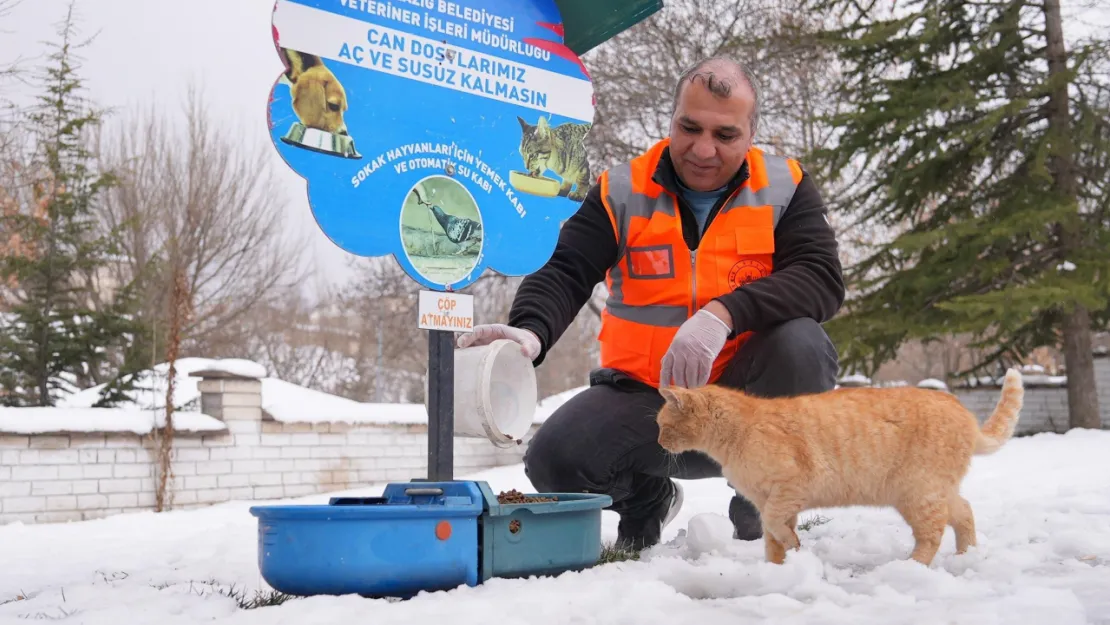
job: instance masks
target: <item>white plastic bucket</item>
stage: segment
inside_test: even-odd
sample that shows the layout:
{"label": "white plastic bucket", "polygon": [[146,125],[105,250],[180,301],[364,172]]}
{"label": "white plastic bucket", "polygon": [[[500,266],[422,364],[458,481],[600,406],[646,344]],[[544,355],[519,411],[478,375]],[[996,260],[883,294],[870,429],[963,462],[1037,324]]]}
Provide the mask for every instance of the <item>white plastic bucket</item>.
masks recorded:
{"label": "white plastic bucket", "polygon": [[[516,446],[529,430],[536,410],[538,392],[535,371],[532,363],[521,351],[519,344],[502,338],[484,346],[477,346],[454,350],[454,433],[458,436],[487,438],[496,446],[504,448]],[[424,386],[427,392],[427,377]]]}

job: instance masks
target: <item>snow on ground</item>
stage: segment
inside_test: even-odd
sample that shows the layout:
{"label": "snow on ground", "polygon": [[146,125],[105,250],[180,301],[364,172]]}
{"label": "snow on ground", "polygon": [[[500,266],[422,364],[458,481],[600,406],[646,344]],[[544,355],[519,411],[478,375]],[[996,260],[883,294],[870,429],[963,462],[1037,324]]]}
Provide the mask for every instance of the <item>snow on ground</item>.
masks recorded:
{"label": "snow on ground", "polygon": [[[695,516],[700,544],[711,543],[721,526],[705,515],[726,514],[730,492],[721,479],[686,482],[686,506],[663,536],[669,542],[645,554],[642,561],[603,565],[584,572],[532,580],[492,580],[478,587],[422,595],[405,602],[363,599],[355,596],[298,598],[279,605],[246,610],[217,590],[234,586],[250,594],[266,587],[257,570],[256,524],[245,503],[231,503],[193,511],[133,514],[69,524],[0,526],[0,622],[62,618],[73,623],[252,623],[265,624],[356,623],[549,624],[560,623],[707,624],[755,622],[837,624],[903,623],[1110,624],[1110,432],[1077,431],[1015,439],[994,456],[976,458],[963,490],[976,512],[979,546],[963,556],[955,556],[952,532],[947,529],[938,558],[928,569],[906,559],[913,545],[910,530],[893,511],[881,509],[834,509],[818,511],[828,521],[801,532],[802,549],[780,566],[764,563],[762,542],[725,541],[726,548],[705,554],[690,548],[682,534]],[[488,481],[494,491],[531,488],[518,465],[471,476]],[[604,512],[603,540],[615,538],[616,517]],[[326,503],[329,494],[297,499],[301,503]],[[380,494],[380,485],[355,493]],[[803,513],[803,523],[819,513]]]}

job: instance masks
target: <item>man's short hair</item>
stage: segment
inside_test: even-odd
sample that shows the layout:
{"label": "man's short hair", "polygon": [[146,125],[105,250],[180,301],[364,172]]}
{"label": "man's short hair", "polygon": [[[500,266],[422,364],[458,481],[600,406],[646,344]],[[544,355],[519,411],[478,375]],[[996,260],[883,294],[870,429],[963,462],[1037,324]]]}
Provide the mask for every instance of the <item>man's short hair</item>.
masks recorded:
{"label": "man's short hair", "polygon": [[720,73],[704,69],[712,65],[725,65],[735,70],[748,84],[754,95],[754,106],[749,119],[751,136],[755,136],[758,125],[762,96],[760,84],[751,69],[744,63],[723,55],[718,55],[700,60],[680,74],[674,89],[672,108],[672,113],[677,110],[678,103],[684,84],[700,78],[709,91],[717,97],[726,98],[730,96],[735,85],[728,73]]}

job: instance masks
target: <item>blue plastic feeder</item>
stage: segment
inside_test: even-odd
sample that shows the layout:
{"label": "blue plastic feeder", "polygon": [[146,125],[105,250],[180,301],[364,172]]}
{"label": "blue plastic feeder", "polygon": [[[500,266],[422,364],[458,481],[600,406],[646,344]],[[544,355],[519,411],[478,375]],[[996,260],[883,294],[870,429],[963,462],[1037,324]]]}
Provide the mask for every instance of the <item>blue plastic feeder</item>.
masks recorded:
{"label": "blue plastic feeder", "polygon": [[492,577],[525,577],[533,575],[553,575],[596,565],[601,553],[601,511],[612,503],[609,496],[572,493],[531,494],[527,496],[554,497],[558,501],[501,505],[486,482],[476,481],[391,483],[380,497],[332,497],[327,505],[252,506],[249,513],[258,518],[259,565],[262,576],[274,590],[297,596],[358,594],[369,597],[410,597],[421,591],[449,590],[464,584],[472,587]]}

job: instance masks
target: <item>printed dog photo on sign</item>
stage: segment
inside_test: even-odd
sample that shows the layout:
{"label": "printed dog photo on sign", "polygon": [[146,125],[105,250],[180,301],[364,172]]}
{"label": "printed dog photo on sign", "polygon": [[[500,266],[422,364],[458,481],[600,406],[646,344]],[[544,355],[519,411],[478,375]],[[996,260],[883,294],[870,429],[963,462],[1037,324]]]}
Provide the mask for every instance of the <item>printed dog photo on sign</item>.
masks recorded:
{"label": "printed dog photo on sign", "polygon": [[319,56],[300,52],[287,48],[279,48],[286,70],[282,75],[280,82],[289,86],[293,110],[298,119],[282,139],[285,143],[326,154],[351,158],[360,158],[354,148],[354,142],[347,129],[345,114],[349,106],[345,89]]}
{"label": "printed dog photo on sign", "polygon": [[[590,123],[567,123],[551,126],[546,117],[540,117],[534,125],[517,116],[521,129],[521,140],[519,148],[526,171],[521,172],[515,171],[510,172],[510,182],[512,186],[522,192],[545,197],[564,197],[576,201],[584,201],[590,186],[590,169],[584,139],[592,127]],[[549,169],[561,177],[561,182],[544,175]]]}

